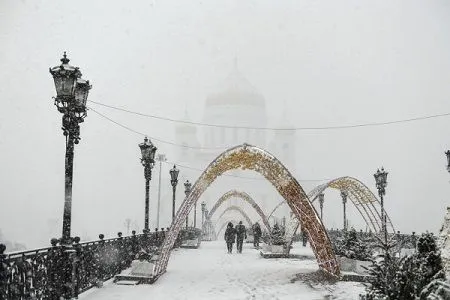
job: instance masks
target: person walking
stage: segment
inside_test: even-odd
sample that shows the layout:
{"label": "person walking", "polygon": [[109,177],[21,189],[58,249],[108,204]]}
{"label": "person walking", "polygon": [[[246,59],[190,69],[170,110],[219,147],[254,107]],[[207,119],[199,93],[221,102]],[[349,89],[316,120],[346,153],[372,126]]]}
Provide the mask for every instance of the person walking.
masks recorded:
{"label": "person walking", "polygon": [[258,222],[256,222],[253,227],[253,231],[254,239],[253,243],[255,248],[258,249],[259,249],[259,241],[261,237],[262,233],[261,228]]}
{"label": "person walking", "polygon": [[241,220],[237,226],[236,226],[237,244],[237,251],[238,253],[242,253],[243,241],[245,237],[246,240],[247,236],[246,233],[246,229],[244,225],[243,225]]}
{"label": "person walking", "polygon": [[236,231],[234,227],[233,229],[233,225],[230,221],[227,226],[227,228],[225,232],[224,237],[225,240],[227,245],[228,253],[232,253],[233,243],[235,242],[236,236]]}

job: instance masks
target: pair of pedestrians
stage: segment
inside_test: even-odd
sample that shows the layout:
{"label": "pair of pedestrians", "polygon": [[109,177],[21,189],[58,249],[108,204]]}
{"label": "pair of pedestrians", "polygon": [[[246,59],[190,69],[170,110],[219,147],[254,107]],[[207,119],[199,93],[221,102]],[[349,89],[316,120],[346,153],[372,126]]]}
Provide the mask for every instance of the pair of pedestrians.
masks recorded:
{"label": "pair of pedestrians", "polygon": [[236,240],[237,244],[237,252],[242,254],[243,240],[247,238],[246,229],[244,225],[243,226],[242,221],[240,221],[239,223],[235,228],[231,222],[228,223],[227,228],[225,232],[224,238],[226,242],[228,251],[228,253],[232,253],[233,245]]}

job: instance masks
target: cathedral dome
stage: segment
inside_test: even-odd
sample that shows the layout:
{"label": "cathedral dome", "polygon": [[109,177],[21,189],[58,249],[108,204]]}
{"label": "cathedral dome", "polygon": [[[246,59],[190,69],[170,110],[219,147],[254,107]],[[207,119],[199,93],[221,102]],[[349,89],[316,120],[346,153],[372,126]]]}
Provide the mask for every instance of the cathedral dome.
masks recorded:
{"label": "cathedral dome", "polygon": [[235,68],[218,89],[219,92],[209,95],[205,101],[204,118],[204,122],[209,124],[228,125],[228,127],[210,127],[203,130],[204,144],[209,147],[213,147],[217,146],[224,147],[232,146],[246,142],[252,144],[261,146],[265,146],[265,132],[250,127],[264,127],[267,123],[266,104],[264,98],[238,70],[235,64]]}
{"label": "cathedral dome", "polygon": [[227,77],[220,88],[219,87],[220,92],[212,94],[207,97],[205,105],[207,107],[216,106],[239,105],[258,107],[265,108],[265,100],[263,96],[259,94],[255,88],[251,84],[239,71],[236,67],[231,74]]}

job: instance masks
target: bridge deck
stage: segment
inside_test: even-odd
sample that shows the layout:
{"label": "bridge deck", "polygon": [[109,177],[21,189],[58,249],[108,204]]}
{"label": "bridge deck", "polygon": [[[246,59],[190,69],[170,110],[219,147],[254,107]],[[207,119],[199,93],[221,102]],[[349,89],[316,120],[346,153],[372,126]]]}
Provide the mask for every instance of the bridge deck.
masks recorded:
{"label": "bridge deck", "polygon": [[348,282],[339,282],[335,285],[309,284],[298,281],[291,283],[298,273],[307,273],[316,271],[318,267],[313,254],[310,248],[304,248],[299,245],[294,245],[293,253],[311,257],[305,260],[289,259],[265,259],[261,257],[258,250],[252,249],[251,244],[244,244],[243,254],[227,254],[225,243],[221,241],[215,242],[203,242],[199,249],[177,249],[171,257],[167,271],[157,282],[152,285],[127,286],[108,283],[102,288],[89,291],[78,298],[88,300],[131,299],[135,300],[154,299],[263,299],[324,299],[325,295],[333,294],[333,299],[358,299],[358,294],[362,292],[364,288],[361,284]]}

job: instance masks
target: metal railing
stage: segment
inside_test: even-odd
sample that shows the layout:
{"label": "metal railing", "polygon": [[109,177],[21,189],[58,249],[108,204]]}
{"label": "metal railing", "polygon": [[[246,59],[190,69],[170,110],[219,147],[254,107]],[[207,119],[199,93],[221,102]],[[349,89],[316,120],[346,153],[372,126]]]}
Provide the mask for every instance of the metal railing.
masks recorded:
{"label": "metal railing", "polygon": [[[0,244],[0,300],[9,299],[21,300],[28,299],[69,299],[95,286],[100,286],[106,281],[130,266],[132,260],[141,252],[147,255],[157,253],[165,237],[165,231],[106,239],[101,234],[99,240],[79,243],[77,238],[72,245],[59,245],[56,239],[52,239],[52,247],[5,253],[5,246]],[[175,247],[180,245],[183,234],[180,234]]]}

